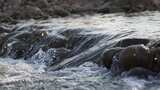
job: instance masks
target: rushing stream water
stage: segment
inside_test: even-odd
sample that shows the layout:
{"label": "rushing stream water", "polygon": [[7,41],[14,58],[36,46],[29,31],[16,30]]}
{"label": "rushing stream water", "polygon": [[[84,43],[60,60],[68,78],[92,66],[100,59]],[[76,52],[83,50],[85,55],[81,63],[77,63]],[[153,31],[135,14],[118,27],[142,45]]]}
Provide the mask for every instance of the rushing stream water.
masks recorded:
{"label": "rushing stream water", "polygon": [[140,38],[159,39],[160,35],[160,12],[144,12],[142,13],[136,14],[132,16],[127,16],[121,13],[115,14],[98,15],[90,16],[78,17],[76,16],[63,18],[59,18],[41,21],[29,20],[31,21],[22,21],[22,23],[15,25],[16,29],[27,31],[32,25],[36,28],[48,31],[48,34],[53,35],[58,35],[63,32],[70,31],[74,32],[78,32],[78,35],[87,36],[87,38],[83,38],[78,41],[72,51],[71,56],[59,63],[50,67],[46,71],[46,66],[43,62],[49,62],[50,58],[47,53],[40,50],[28,61],[21,59],[12,59],[8,57],[4,58],[0,58],[0,89],[3,90],[118,90],[160,90],[160,80],[151,79],[147,80],[143,79],[139,79],[134,77],[112,77],[107,69],[99,66],[91,61],[96,61],[104,49],[112,47],[117,41],[127,38]]}

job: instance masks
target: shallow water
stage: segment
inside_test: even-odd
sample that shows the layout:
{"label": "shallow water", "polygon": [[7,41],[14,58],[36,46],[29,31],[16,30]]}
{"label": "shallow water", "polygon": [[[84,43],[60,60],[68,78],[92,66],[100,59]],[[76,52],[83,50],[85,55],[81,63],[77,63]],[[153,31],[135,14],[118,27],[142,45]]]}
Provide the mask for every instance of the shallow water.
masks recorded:
{"label": "shallow water", "polygon": [[[77,53],[71,57],[66,59],[62,62],[49,68],[47,71],[44,62],[50,60],[46,53],[40,50],[36,55],[40,58],[36,59],[33,56],[29,62],[25,61],[22,59],[16,60],[9,58],[0,58],[0,89],[7,90],[114,90],[118,89],[123,90],[160,90],[160,80],[156,80],[151,77],[149,80],[134,78],[136,77],[113,77],[110,75],[110,71],[105,68],[99,66],[90,61],[94,61],[105,48],[109,48],[117,42],[125,38],[142,38],[159,39],[160,33],[160,12],[145,12],[137,14],[131,16],[127,16],[123,13],[113,14],[100,15],[88,16],[81,17],[77,16],[62,18],[53,19],[42,21],[38,21],[32,20],[28,21],[24,21],[14,26],[18,28],[17,29],[26,31],[30,29],[32,25],[36,28],[48,31],[50,35],[57,35],[61,32],[69,30],[80,30],[79,35],[94,36],[101,37],[97,41],[91,44],[91,46],[86,47],[85,46],[87,43],[92,37],[81,41],[80,45],[76,46],[77,47],[73,50]],[[58,67],[63,68],[63,69],[57,70]],[[85,47],[87,49],[81,50]],[[56,70],[58,71],[52,71]]]}

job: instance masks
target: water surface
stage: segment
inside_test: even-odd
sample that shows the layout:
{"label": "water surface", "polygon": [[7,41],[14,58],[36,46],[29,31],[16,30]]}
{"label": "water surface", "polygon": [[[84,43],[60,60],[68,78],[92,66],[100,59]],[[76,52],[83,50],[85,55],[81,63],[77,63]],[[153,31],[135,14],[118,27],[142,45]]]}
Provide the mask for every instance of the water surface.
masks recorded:
{"label": "water surface", "polygon": [[[66,59],[61,63],[52,67],[51,66],[49,71],[45,69],[46,67],[43,61],[48,60],[47,55],[40,50],[37,52],[41,55],[41,59],[35,60],[30,60],[34,62],[29,63],[22,59],[18,59],[4,58],[0,58],[0,89],[7,90],[118,90],[116,89],[123,90],[159,90],[160,86],[160,80],[151,79],[147,80],[143,79],[139,79],[135,77],[113,77],[110,75],[110,71],[103,67],[101,67],[96,64],[92,62],[104,49],[109,48],[113,45],[120,40],[127,38],[140,38],[159,39],[160,33],[160,12],[144,12],[138,14],[130,15],[126,15],[122,13],[101,15],[87,16],[82,17],[76,16],[63,18],[59,18],[41,21],[30,20],[28,21],[23,21],[14,26],[20,29],[25,31],[29,30],[30,26],[34,26],[35,28],[42,29],[48,31],[52,35],[56,35],[63,31],[70,30],[78,30],[80,35],[90,36],[89,38],[80,41],[80,45],[77,45],[75,49],[78,53],[71,57]],[[85,47],[87,43],[93,36],[99,38],[96,42],[90,44],[89,48]],[[56,70],[60,64],[64,68],[56,71],[51,70]],[[35,63],[34,61],[42,62],[40,63]],[[85,48],[82,52],[83,48]],[[37,28],[42,27],[44,28]]]}

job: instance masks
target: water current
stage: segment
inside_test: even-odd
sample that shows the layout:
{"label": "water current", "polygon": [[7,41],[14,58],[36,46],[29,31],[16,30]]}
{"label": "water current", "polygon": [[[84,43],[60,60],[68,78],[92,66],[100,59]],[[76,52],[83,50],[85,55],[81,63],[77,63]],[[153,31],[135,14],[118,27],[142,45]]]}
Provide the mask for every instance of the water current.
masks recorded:
{"label": "water current", "polygon": [[92,61],[98,60],[103,50],[111,47],[117,42],[123,39],[128,38],[139,38],[160,39],[160,12],[150,12],[146,11],[141,13],[136,13],[133,15],[127,15],[122,13],[112,14],[105,14],[103,15],[99,14],[91,16],[76,16],[62,18],[58,18],[46,20],[35,20],[23,21],[13,26],[17,29],[27,31],[32,26],[37,29],[41,29],[47,31],[51,35],[58,35],[63,38],[66,38],[58,34],[68,31],[78,32],[77,36],[83,36],[88,38],[78,39],[77,43],[73,49],[71,56],[65,59],[61,62],[46,69],[46,65],[45,62],[49,62],[50,58],[47,53],[42,51],[41,49],[28,61],[21,59],[11,59],[10,57],[0,58],[0,89],[3,90],[160,90],[160,80],[151,79],[147,80],[143,79],[139,79],[135,77],[113,77],[110,75],[110,71],[103,67],[99,66]]}

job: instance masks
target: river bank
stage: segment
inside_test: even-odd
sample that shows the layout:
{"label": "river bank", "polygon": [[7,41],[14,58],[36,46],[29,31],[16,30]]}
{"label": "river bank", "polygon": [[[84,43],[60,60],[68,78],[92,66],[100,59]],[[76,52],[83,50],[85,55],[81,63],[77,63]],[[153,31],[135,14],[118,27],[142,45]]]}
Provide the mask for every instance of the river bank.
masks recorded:
{"label": "river bank", "polygon": [[11,0],[13,1],[7,0],[0,0],[0,22],[5,22],[16,23],[17,20],[39,19],[46,19],[58,17],[64,17],[69,16],[75,14],[82,15],[100,13],[109,13],[124,12],[128,13],[135,12],[139,12],[149,10],[149,11],[160,10],[160,1],[158,0],[73,0],[36,0],[38,1],[30,0]]}

